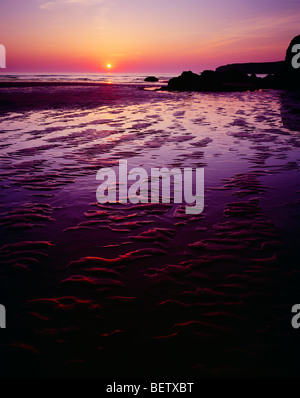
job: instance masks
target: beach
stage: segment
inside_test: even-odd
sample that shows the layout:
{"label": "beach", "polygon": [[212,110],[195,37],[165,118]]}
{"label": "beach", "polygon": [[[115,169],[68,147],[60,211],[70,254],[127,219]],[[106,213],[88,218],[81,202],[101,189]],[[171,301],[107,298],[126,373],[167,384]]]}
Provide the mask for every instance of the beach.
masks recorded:
{"label": "beach", "polygon": [[[291,307],[299,301],[298,285],[299,281],[300,159],[299,94],[281,90],[262,90],[239,92],[176,92],[155,90],[166,83],[146,83],[129,78],[114,82],[96,82],[28,80],[22,83],[0,82],[0,159],[1,263],[0,276],[1,302],[7,308],[7,328],[4,335],[5,369],[1,370],[6,376],[39,377],[256,377],[296,376],[300,345],[296,330],[291,325]],[[100,182],[95,179],[100,168],[117,168],[119,160],[127,160],[129,167],[158,168],[204,168],[204,209],[201,214],[189,215],[184,210],[184,203],[99,203],[95,195]]]}

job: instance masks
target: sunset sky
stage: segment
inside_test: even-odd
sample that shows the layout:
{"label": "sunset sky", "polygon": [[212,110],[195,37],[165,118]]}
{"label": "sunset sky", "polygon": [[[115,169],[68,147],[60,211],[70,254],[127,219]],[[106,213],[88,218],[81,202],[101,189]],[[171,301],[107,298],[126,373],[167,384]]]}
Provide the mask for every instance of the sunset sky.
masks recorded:
{"label": "sunset sky", "polygon": [[284,59],[285,51],[291,39],[300,33],[300,0],[208,0],[54,0],[10,0],[0,2],[0,43],[6,47],[6,69],[1,69],[1,73],[30,72],[34,73],[103,72],[107,70],[107,64],[111,64],[111,72],[180,72],[184,70],[192,70],[196,72],[228,63],[241,62],[277,61]]}

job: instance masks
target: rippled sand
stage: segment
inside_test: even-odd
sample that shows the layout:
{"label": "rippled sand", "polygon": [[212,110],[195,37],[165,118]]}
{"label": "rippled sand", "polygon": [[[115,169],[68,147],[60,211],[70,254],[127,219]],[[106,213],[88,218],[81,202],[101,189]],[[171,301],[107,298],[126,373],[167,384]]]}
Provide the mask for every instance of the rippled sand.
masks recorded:
{"label": "rippled sand", "polygon": [[[299,286],[300,144],[299,97],[279,91],[232,93],[177,93],[146,91],[134,86],[111,85],[91,87],[33,87],[1,89],[0,131],[1,195],[0,301],[7,309],[7,329],[0,335],[5,357],[5,373],[9,376],[92,376],[97,377],[144,376],[180,377],[189,376],[296,376],[300,342],[298,332],[291,327],[291,307],[299,301]],[[116,167],[120,159],[127,159],[129,167],[205,167],[205,207],[202,215],[186,216],[183,205],[163,203],[157,204],[98,204],[96,198],[96,174],[100,167]]]}

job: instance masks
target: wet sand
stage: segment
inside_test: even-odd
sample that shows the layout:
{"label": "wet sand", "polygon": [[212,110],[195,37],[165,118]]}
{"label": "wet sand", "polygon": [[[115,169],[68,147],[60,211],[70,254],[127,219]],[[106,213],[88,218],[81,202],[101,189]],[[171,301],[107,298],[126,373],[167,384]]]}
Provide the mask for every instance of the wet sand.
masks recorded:
{"label": "wet sand", "polygon": [[[237,93],[178,93],[143,90],[143,86],[118,85],[74,86],[41,86],[0,88],[1,235],[0,303],[6,306],[8,319],[2,347],[5,357],[5,375],[10,376],[37,377],[73,376],[82,377],[215,377],[296,376],[300,344],[298,332],[291,327],[291,307],[299,301],[299,275],[300,157],[299,98],[286,92],[269,90]],[[100,167],[117,167],[119,159],[127,159],[130,167],[205,167],[205,207],[202,215],[185,215],[184,206],[172,203],[148,204],[98,204],[96,198],[96,174]]]}

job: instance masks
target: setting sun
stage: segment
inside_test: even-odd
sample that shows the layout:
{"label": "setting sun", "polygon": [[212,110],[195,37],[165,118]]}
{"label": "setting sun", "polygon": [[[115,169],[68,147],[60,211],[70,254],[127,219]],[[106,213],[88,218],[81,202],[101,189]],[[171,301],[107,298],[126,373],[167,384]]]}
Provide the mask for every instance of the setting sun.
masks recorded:
{"label": "setting sun", "polygon": [[113,66],[111,64],[107,64],[107,68],[109,69]]}

